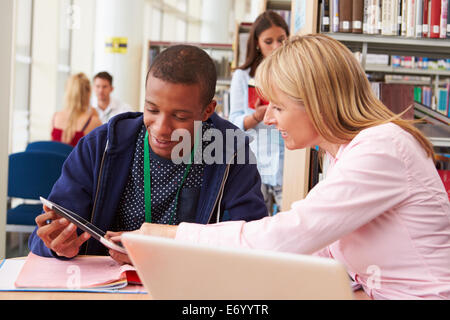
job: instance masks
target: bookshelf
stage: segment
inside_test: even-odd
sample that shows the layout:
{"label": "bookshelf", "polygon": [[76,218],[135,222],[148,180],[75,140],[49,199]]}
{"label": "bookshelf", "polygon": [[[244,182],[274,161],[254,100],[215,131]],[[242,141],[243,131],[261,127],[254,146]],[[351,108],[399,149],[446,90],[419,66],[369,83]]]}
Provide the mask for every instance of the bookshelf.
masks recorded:
{"label": "bookshelf", "polygon": [[[420,119],[426,119],[427,122],[431,124],[441,125],[445,125],[450,127],[450,118],[421,104],[416,102],[414,104],[414,112],[416,117]],[[450,132],[448,136],[450,139]]]}
{"label": "bookshelf", "polygon": [[236,24],[234,41],[233,42],[233,54],[232,69],[237,68],[245,62],[246,53],[246,49],[248,37],[252,24],[251,22],[242,22]]}
{"label": "bookshelf", "polygon": [[187,44],[196,46],[201,48],[207,52],[210,55],[214,62],[216,67],[218,79],[216,85],[216,96],[217,104],[216,111],[222,116],[226,118],[228,117],[229,109],[229,88],[231,84],[231,67],[233,59],[233,47],[231,44],[213,43],[184,43],[176,42],[154,41],[149,41],[148,46],[147,70],[148,70],[154,58],[162,51],[170,46],[180,44]]}
{"label": "bookshelf", "polygon": [[262,11],[269,10],[280,10],[291,11],[292,5],[291,0],[264,0],[262,4]]}
{"label": "bookshelf", "polygon": [[433,76],[437,76],[450,77],[450,70],[443,70],[439,69],[435,70],[431,69],[407,68],[399,67],[386,66],[374,65],[366,64],[365,69],[368,72],[377,72],[389,74],[399,74],[416,75]]}
{"label": "bookshelf", "polygon": [[362,66],[365,67],[365,56],[367,53],[412,56],[419,56],[433,58],[446,58],[450,57],[450,39],[409,38],[407,38],[400,36],[390,36],[372,35],[356,34],[334,33],[323,33],[343,43],[353,52],[360,51],[363,55],[363,61]]}
{"label": "bookshelf", "polygon": [[426,123],[424,124],[416,124],[416,127],[420,129],[428,138],[435,147],[446,148],[450,148],[450,126],[442,124],[436,124]]}
{"label": "bookshelf", "polygon": [[[438,86],[442,77],[450,77],[450,70],[429,70],[414,68],[395,68],[391,66],[384,66],[366,65],[367,53],[405,56],[413,56],[433,58],[437,59],[450,58],[450,39],[421,38],[397,36],[374,35],[350,33],[336,33],[326,32],[325,34],[345,44],[352,52],[362,52],[362,65],[366,72],[376,72],[386,74],[398,74],[428,76],[435,77],[434,86]],[[314,166],[310,150],[305,149],[292,151],[286,150],[285,156],[282,210],[289,210],[292,203],[305,197],[309,190],[310,167]],[[291,29],[291,34],[299,35],[320,32],[320,0],[292,0],[291,5],[292,18]],[[414,115],[421,118],[426,117],[428,124],[418,125],[419,129],[428,137],[435,147],[450,148],[450,141],[449,118],[415,102]],[[428,81],[422,85],[432,85]]]}

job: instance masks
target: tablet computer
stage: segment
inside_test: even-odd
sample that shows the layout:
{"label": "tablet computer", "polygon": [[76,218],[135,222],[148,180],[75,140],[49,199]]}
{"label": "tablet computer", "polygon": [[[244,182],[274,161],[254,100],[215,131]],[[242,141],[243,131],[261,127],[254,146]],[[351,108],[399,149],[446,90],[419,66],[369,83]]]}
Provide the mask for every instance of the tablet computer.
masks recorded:
{"label": "tablet computer", "polygon": [[105,236],[106,233],[88,221],[73,212],[54,203],[42,197],[40,197],[41,202],[46,206],[57,214],[65,218],[74,224],[79,228],[84,231],[90,234],[93,238],[97,240],[105,246],[109,248],[124,254],[128,254],[126,250],[121,243],[116,243],[106,239]]}

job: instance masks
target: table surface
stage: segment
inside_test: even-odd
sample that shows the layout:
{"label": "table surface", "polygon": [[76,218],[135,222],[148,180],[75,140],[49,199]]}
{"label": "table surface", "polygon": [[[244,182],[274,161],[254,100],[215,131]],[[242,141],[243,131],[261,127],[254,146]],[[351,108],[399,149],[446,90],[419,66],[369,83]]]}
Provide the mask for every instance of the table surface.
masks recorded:
{"label": "table surface", "polygon": [[131,294],[109,293],[97,293],[67,292],[22,292],[14,291],[12,292],[0,292],[0,300],[151,300],[151,296],[148,294]]}
{"label": "table surface", "polygon": [[[131,294],[109,293],[86,293],[76,292],[72,293],[68,292],[0,292],[0,300],[152,300],[150,294]],[[360,290],[354,293],[354,300],[371,300],[369,296],[362,290]]]}
{"label": "table surface", "polygon": [[[151,295],[142,293],[137,294],[123,293],[102,293],[80,292],[53,292],[35,291],[31,292],[11,291],[0,292],[0,300],[152,300]],[[354,291],[354,300],[372,300],[363,290]],[[15,259],[23,259],[26,257],[21,257],[19,258],[12,258]]]}

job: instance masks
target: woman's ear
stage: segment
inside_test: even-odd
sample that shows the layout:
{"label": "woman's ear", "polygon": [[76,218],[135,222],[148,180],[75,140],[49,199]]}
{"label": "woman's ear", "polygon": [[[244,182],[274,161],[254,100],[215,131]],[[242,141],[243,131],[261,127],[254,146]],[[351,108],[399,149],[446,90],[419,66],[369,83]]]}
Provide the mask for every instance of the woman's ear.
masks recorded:
{"label": "woman's ear", "polygon": [[212,100],[206,107],[203,112],[202,119],[202,121],[206,121],[215,111],[216,106],[217,104],[216,100]]}

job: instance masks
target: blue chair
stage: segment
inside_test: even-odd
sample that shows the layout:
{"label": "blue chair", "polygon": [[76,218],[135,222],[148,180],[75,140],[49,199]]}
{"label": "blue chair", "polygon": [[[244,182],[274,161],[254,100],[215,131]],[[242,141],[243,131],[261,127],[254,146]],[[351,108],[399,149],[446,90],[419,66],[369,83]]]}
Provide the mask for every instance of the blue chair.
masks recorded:
{"label": "blue chair", "polygon": [[20,245],[22,245],[22,233],[31,233],[36,226],[35,219],[42,211],[42,204],[38,203],[33,204],[25,203],[20,204],[11,208],[12,198],[18,198],[24,200],[39,200],[39,196],[48,197],[54,184],[61,174],[62,166],[67,156],[58,153],[33,151],[34,152],[22,152],[9,155],[8,190],[8,204],[6,232],[20,232]]}
{"label": "blue chair", "polygon": [[28,152],[32,151],[33,152],[38,151],[59,153],[64,155],[67,157],[73,149],[74,148],[70,145],[64,143],[53,141],[37,141],[35,142],[29,143],[25,151]]}

